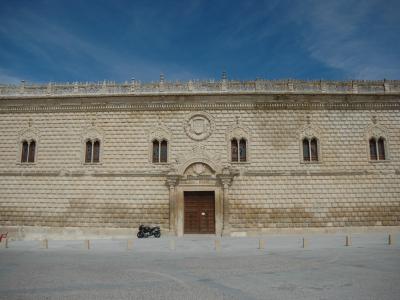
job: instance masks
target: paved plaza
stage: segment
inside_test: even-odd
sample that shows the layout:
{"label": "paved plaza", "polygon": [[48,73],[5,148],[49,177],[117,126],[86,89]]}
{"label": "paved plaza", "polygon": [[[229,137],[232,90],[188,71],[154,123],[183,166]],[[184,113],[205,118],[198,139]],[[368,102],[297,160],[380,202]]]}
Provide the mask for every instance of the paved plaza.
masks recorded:
{"label": "paved plaza", "polygon": [[351,246],[345,247],[345,234],[306,235],[306,247],[302,249],[303,241],[300,235],[279,235],[263,236],[264,248],[259,250],[259,237],[221,238],[216,245],[214,236],[186,236],[182,238],[165,237],[158,239],[134,240],[127,250],[127,240],[90,240],[90,250],[85,249],[85,241],[48,241],[48,249],[42,249],[40,241],[10,241],[7,249],[0,249],[0,299],[273,299],[398,299],[400,294],[400,257],[399,234],[392,235],[395,245],[388,245],[387,234],[380,233],[352,235]]}

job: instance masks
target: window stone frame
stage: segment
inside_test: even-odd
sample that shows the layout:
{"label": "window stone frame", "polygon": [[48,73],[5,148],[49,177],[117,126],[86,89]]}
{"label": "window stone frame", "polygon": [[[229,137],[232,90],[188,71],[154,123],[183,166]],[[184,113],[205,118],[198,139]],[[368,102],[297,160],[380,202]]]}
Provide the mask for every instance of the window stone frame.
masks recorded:
{"label": "window stone frame", "polygon": [[[227,160],[229,164],[238,165],[243,165],[250,164],[251,162],[251,137],[249,133],[250,131],[249,129],[243,126],[235,124],[236,125],[230,128],[229,128],[226,134],[227,156]],[[231,152],[231,140],[236,139],[238,143],[238,161],[232,161]],[[246,141],[246,161],[240,161],[240,140],[243,139]]]}
{"label": "window stone frame", "polygon": [[[308,165],[311,164],[321,164],[323,161],[323,155],[321,138],[322,136],[321,131],[318,127],[314,126],[306,126],[300,131],[299,138],[299,156],[300,164]],[[309,162],[304,160],[303,151],[303,139],[307,139],[311,142],[312,139],[316,139],[317,143],[317,150],[318,160],[315,161],[311,160],[311,151],[310,154],[310,158]],[[310,146],[311,148],[311,143]]]}
{"label": "window stone frame", "polygon": [[[19,132],[18,138],[16,144],[16,164],[22,166],[33,166],[37,165],[38,161],[38,152],[39,146],[38,148],[40,138],[39,131],[35,129],[31,128],[28,128],[23,130]],[[33,163],[28,161],[24,162],[21,161],[22,151],[22,145],[24,141],[28,141],[29,146],[32,141],[35,141],[35,150],[34,159]],[[28,157],[29,155],[29,149],[28,151]]]}
{"label": "window stone frame", "polygon": [[[161,125],[159,125],[154,129],[148,132],[148,159],[150,164],[155,165],[168,165],[171,163],[172,159],[171,151],[172,147],[172,136],[170,132],[171,132],[168,127]],[[157,140],[159,144],[159,161],[157,162],[153,162],[153,143],[156,139]],[[166,140],[167,144],[167,161],[165,162],[161,162],[161,142]]]}
{"label": "window stone frame", "polygon": [[[390,160],[389,140],[388,136],[387,131],[384,127],[378,125],[374,125],[367,128],[365,136],[365,140],[364,144],[367,146],[365,148],[367,160],[368,162],[373,164],[380,163],[388,163]],[[375,138],[376,142],[377,152],[377,158],[376,160],[372,160],[370,154],[370,139],[373,139],[371,138]],[[380,160],[379,157],[378,142],[379,138],[383,138],[384,142],[385,158],[384,160]]]}
{"label": "window stone frame", "polygon": [[[95,126],[90,126],[92,127],[85,128],[82,134],[81,139],[81,164],[85,166],[101,166],[103,163],[104,158],[105,140],[103,132],[101,129]],[[88,140],[91,140],[93,145],[95,141],[99,141],[100,145],[99,154],[99,162],[86,162],[85,157],[86,159],[86,144]],[[94,148],[92,145],[92,159],[93,157],[93,152]]]}

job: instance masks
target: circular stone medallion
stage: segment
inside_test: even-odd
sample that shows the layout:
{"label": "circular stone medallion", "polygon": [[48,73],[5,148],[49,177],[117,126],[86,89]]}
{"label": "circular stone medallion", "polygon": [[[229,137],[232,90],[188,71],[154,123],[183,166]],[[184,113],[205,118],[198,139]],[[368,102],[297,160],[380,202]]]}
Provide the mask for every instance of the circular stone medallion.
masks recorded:
{"label": "circular stone medallion", "polygon": [[191,139],[196,140],[198,141],[203,140],[209,137],[214,129],[214,122],[211,116],[205,113],[194,113],[189,116],[185,122],[184,126],[186,133]]}

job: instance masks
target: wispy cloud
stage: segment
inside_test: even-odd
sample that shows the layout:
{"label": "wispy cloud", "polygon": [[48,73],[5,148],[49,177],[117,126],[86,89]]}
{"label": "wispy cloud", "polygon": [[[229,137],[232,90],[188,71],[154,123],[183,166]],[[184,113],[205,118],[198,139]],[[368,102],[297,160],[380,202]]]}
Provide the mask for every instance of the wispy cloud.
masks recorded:
{"label": "wispy cloud", "polygon": [[109,80],[124,81],[134,77],[139,80],[156,80],[162,71],[168,80],[218,77],[224,68],[234,78],[253,78],[266,75],[270,78],[286,77],[343,79],[348,78],[400,78],[400,72],[400,28],[399,14],[400,1],[387,0],[383,5],[380,0],[325,0],[277,0],[241,1],[234,4],[226,0],[209,1],[197,0],[187,1],[184,6],[178,1],[119,1],[111,3],[106,1],[51,1],[39,0],[34,3],[0,2],[0,68],[5,76],[37,81],[84,81]]}
{"label": "wispy cloud", "polygon": [[[303,45],[312,57],[332,68],[340,69],[350,78],[372,79],[393,78],[400,78],[400,53],[392,50],[394,40],[389,44],[385,37],[389,32],[382,31],[377,33],[375,22],[394,22],[398,24],[386,24],[390,27],[397,28],[399,34],[399,20],[379,20],[380,16],[390,10],[396,10],[394,2],[388,1],[382,6],[382,2],[373,0],[363,1],[340,0],[334,1],[320,1],[308,0],[303,7],[297,6],[296,11],[301,13],[301,22],[307,23],[303,32]],[[397,4],[397,12],[400,7]]]}
{"label": "wispy cloud", "polygon": [[[0,24],[0,34],[6,35],[8,39],[31,54],[44,65],[65,73],[70,78],[81,79],[85,77],[93,77],[87,80],[93,80],[96,71],[108,76],[102,79],[118,80],[128,80],[132,77],[145,80],[157,80],[160,73],[167,72],[169,77],[173,79],[181,79],[194,74],[175,63],[167,61],[159,62],[150,60],[142,56],[138,56],[133,52],[119,51],[111,44],[92,40],[86,36],[50,21],[38,14],[22,8],[18,13],[18,18],[12,17],[3,19]],[[0,51],[9,56],[13,56],[13,53],[4,53],[0,46]]]}

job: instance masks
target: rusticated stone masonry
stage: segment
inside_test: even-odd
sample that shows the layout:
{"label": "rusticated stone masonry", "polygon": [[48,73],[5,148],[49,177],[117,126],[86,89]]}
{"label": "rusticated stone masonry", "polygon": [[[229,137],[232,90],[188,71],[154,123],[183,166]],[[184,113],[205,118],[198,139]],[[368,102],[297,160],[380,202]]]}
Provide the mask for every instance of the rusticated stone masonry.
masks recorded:
{"label": "rusticated stone masonry", "polygon": [[[347,93],[329,94],[329,84],[323,85],[324,93],[299,94],[287,92],[278,94],[256,91],[260,82],[254,81],[254,90],[243,94],[212,92],[206,95],[196,92],[200,86],[193,81],[186,84],[193,90],[184,95],[155,93],[151,95],[137,94],[111,95],[106,93],[88,96],[73,92],[82,90],[82,85],[76,85],[67,96],[54,93],[56,86],[50,85],[35,97],[32,93],[11,94],[5,87],[0,87],[0,227],[18,230],[23,227],[36,228],[75,228],[80,230],[96,228],[97,232],[112,228],[116,230],[135,229],[142,223],[160,225],[164,233],[180,234],[182,230],[181,198],[184,190],[213,190],[218,196],[216,210],[217,233],[261,232],[271,229],[368,227],[373,226],[400,226],[400,92],[359,94],[354,95],[355,81]],[[368,140],[372,136],[383,136],[386,141],[386,160],[370,161]],[[230,142],[232,138],[245,138],[247,142],[247,162],[230,162]],[[84,142],[88,139],[99,139],[101,143],[100,162],[96,164],[85,164]],[[318,162],[304,162],[302,158],[302,138],[318,137]],[[168,140],[168,163],[152,163],[152,142],[154,138]],[[34,163],[21,163],[21,140],[33,139],[37,143]],[[398,85],[397,81],[381,84],[386,90]],[[288,82],[288,90],[295,90],[300,82]],[[164,83],[163,90],[168,91],[170,84]],[[134,91],[138,90],[140,84],[134,83]],[[364,83],[358,82],[358,92]]]}

